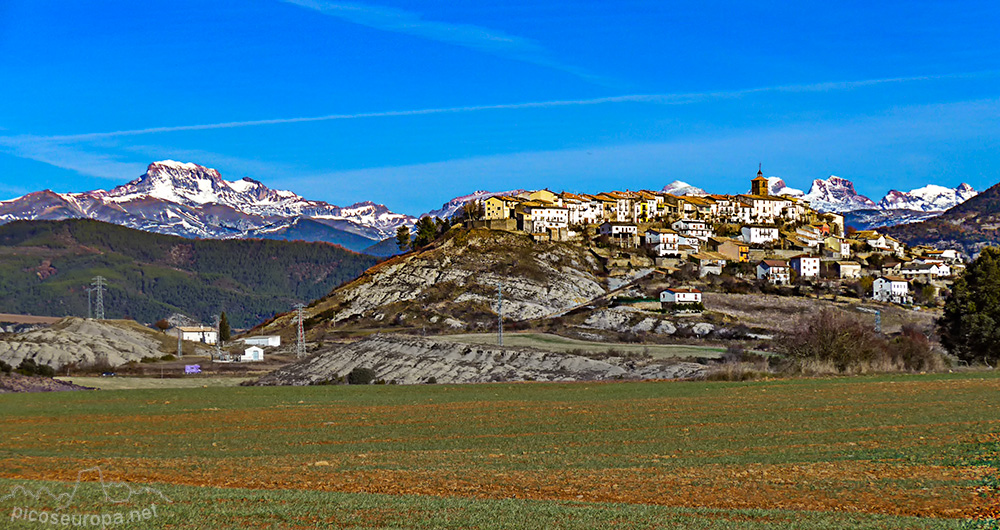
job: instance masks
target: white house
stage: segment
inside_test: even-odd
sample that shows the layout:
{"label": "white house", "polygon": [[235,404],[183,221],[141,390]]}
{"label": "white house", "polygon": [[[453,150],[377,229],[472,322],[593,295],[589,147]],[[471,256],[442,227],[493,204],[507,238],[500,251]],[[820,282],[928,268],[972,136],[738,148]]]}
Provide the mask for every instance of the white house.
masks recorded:
{"label": "white house", "polygon": [[646,231],[645,242],[655,255],[660,256],[676,256],[679,252],[679,239],[678,235],[675,231],[668,229],[651,228]]}
{"label": "white house", "polygon": [[749,225],[741,228],[741,233],[743,241],[748,244],[763,244],[771,241],[775,241],[779,240],[779,232],[777,227],[771,227],[756,225]]}
{"label": "white house", "polygon": [[569,212],[567,208],[557,206],[548,204],[534,203],[529,203],[524,209],[526,214],[530,215],[530,227],[526,226],[525,229],[529,229],[533,233],[544,233],[550,228],[567,228],[569,223]]}
{"label": "white house", "polygon": [[660,293],[660,299],[661,303],[679,304],[702,303],[702,293],[697,289],[668,288]]}
{"label": "white house", "polygon": [[944,263],[937,263],[930,262],[926,263],[913,263],[903,266],[900,270],[900,274],[905,277],[914,277],[937,278],[947,277],[951,275],[951,270],[950,266]]}
{"label": "white house", "polygon": [[765,279],[773,284],[786,284],[790,282],[790,268],[787,262],[780,260],[762,260],[757,267],[757,279]]}
{"label": "white house", "polygon": [[790,261],[791,268],[796,271],[800,277],[814,277],[819,275],[820,269],[820,258],[813,256],[804,255],[793,257]]}
{"label": "white house", "polygon": [[258,336],[243,338],[242,341],[248,346],[275,347],[280,346],[281,342],[280,336],[274,335],[268,336]]}
{"label": "white house", "polygon": [[177,326],[170,332],[174,337],[180,332],[182,340],[197,342],[201,342],[207,344],[215,344],[218,340],[218,333],[216,329],[202,326]]}
{"label": "white house", "polygon": [[862,274],[862,268],[859,262],[847,261],[840,261],[836,263],[838,275],[841,279],[854,278],[860,278]]}
{"label": "white house", "polygon": [[892,276],[883,276],[873,281],[873,291],[872,298],[875,300],[900,304],[913,303],[909,293],[909,281],[904,278]]}
{"label": "white house", "polygon": [[263,349],[257,346],[250,346],[244,350],[244,353],[239,359],[240,362],[256,362],[264,360],[264,353]]}
{"label": "white house", "polygon": [[600,224],[599,234],[608,236],[613,240],[624,246],[633,246],[638,232],[638,228],[636,224],[619,222],[606,222]]}
{"label": "white house", "polygon": [[710,225],[704,221],[692,219],[682,219],[674,222],[671,226],[679,235],[683,237],[697,239],[705,241],[713,235]]}

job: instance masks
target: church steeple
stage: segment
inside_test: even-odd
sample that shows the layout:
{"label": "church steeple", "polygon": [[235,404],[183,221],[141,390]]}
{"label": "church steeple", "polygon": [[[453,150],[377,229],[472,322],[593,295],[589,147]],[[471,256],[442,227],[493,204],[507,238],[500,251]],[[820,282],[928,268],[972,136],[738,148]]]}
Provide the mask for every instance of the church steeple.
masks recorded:
{"label": "church steeple", "polygon": [[762,169],[762,163],[759,165],[759,169],[756,178],[752,179],[751,184],[751,194],[756,195],[765,196],[769,195],[769,189],[768,180],[763,176]]}

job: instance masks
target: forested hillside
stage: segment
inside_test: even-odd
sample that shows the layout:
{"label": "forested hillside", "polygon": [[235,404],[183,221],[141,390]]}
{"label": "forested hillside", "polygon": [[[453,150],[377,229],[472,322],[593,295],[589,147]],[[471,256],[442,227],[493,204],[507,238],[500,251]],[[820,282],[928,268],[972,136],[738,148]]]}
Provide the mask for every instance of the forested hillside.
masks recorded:
{"label": "forested hillside", "polygon": [[91,220],[13,222],[0,227],[0,312],[61,316],[70,315],[87,316],[87,287],[95,275],[102,275],[108,280],[105,304],[107,318],[131,317],[141,322],[152,322],[179,311],[209,324],[224,309],[235,327],[251,326],[274,314],[287,311],[295,304],[319,298],[341,283],[353,279],[376,262],[376,258],[358,254],[330,244],[263,240],[198,240],[155,234]]}

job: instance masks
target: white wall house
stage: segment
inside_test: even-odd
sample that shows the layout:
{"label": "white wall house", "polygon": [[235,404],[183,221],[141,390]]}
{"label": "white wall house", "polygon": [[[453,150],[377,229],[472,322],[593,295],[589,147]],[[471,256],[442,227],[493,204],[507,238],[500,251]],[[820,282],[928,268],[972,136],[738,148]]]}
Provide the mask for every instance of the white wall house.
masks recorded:
{"label": "white wall house", "polygon": [[705,242],[713,233],[710,225],[704,221],[691,219],[682,219],[674,222],[671,226],[680,236],[698,239]]}
{"label": "white wall house", "polygon": [[660,299],[661,303],[685,304],[688,303],[702,303],[702,293],[697,289],[692,289],[668,288],[660,293]]}
{"label": "white wall house", "polygon": [[788,284],[790,281],[790,268],[787,262],[780,260],[762,260],[757,267],[757,279],[764,279],[773,284]]}
{"label": "white wall house", "polygon": [[632,223],[612,222],[604,222],[599,229],[599,234],[608,236],[614,241],[620,245],[625,246],[634,246],[638,231],[637,225]]}
{"label": "white wall house", "polygon": [[852,278],[860,278],[862,274],[862,268],[859,263],[850,261],[841,261],[836,263],[838,277],[843,279]]}
{"label": "white wall house", "polygon": [[239,358],[240,362],[258,362],[264,360],[264,353],[263,349],[258,346],[250,346],[244,350],[244,354]]}
{"label": "white wall house", "polygon": [[218,340],[218,333],[216,329],[202,326],[178,326],[173,329],[171,334],[176,337],[178,333],[182,334],[181,339],[194,342],[201,342],[207,344],[215,344]]}
{"label": "white wall house", "polygon": [[873,282],[873,291],[872,298],[875,300],[900,304],[904,304],[913,303],[909,293],[909,281],[904,278],[892,276],[884,276],[877,279]]}
{"label": "white wall house", "polygon": [[763,244],[771,241],[775,241],[779,240],[779,233],[778,228],[774,227],[761,226],[757,225],[749,225],[741,228],[741,235],[744,242],[748,244]]}
{"label": "white wall house", "polygon": [[918,277],[931,278],[941,278],[951,276],[951,270],[950,266],[944,263],[911,263],[901,268],[900,273],[903,277],[920,278]]}
{"label": "white wall house", "polygon": [[820,269],[820,258],[813,256],[796,256],[790,260],[790,264],[793,270],[801,277],[814,277],[819,275]]}
{"label": "white wall house", "polygon": [[645,242],[655,255],[662,257],[665,256],[674,256],[678,255],[679,237],[675,231],[668,229],[651,228],[646,231]]}
{"label": "white wall house", "polygon": [[525,206],[525,212],[530,215],[531,220],[531,224],[530,228],[532,233],[544,233],[550,228],[567,228],[569,221],[568,209],[563,207],[551,206],[533,206]]}
{"label": "white wall house", "polygon": [[276,335],[269,336],[257,336],[245,338],[241,340],[248,346],[275,347],[280,346],[281,342],[281,337]]}

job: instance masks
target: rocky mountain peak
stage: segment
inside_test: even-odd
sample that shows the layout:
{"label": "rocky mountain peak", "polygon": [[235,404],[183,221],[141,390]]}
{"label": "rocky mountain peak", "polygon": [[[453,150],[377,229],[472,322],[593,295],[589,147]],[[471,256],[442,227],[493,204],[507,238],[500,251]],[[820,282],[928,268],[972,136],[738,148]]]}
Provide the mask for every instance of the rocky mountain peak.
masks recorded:
{"label": "rocky mountain peak", "polygon": [[876,203],[868,197],[858,194],[850,180],[831,175],[828,179],[814,179],[809,191],[803,198],[808,201],[815,208],[820,211],[839,212],[866,209],[873,209],[877,207]]}
{"label": "rocky mountain peak", "polygon": [[678,196],[684,196],[688,195],[695,196],[704,196],[709,194],[705,190],[694,186],[680,180],[676,180],[663,187],[662,192]]}

